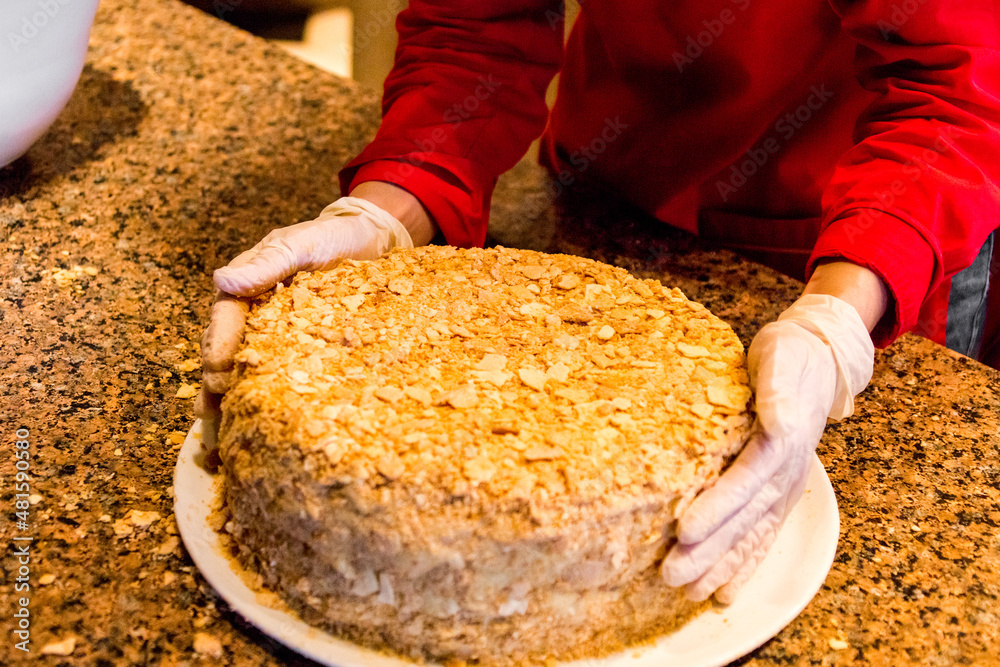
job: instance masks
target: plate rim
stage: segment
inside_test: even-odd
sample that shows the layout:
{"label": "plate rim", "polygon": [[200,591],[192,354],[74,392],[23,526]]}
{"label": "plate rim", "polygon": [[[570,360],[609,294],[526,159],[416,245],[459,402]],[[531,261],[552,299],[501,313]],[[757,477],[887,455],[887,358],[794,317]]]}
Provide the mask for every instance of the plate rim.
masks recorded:
{"label": "plate rim", "polygon": [[[198,418],[190,429],[178,454],[173,481],[175,515],[181,539],[199,572],[228,605],[262,632],[290,649],[327,667],[411,667],[417,664],[402,656],[391,656],[337,637],[306,623],[290,612],[266,606],[257,601],[258,595],[233,568],[231,559],[224,554],[217,535],[208,524],[208,510],[214,501],[217,477],[198,464],[196,459],[201,451],[201,422]],[[723,630],[731,640],[733,627],[740,627],[740,618],[731,618],[739,608],[740,594],[730,606],[707,610],[673,633],[661,637],[647,645],[630,647],[612,655],[556,663],[561,667],[649,667],[676,664],[686,667],[720,667],[757,649],[779,633],[801,613],[821,588],[832,566],[839,540],[840,521],[835,492],[819,457],[814,453],[805,492],[790,514],[789,522],[808,511],[818,512],[822,520],[814,523],[816,535],[800,537],[799,543],[814,552],[811,567],[797,574],[807,575],[803,588],[795,590],[792,599],[776,606],[777,613],[758,623],[756,631],[730,644],[698,641],[696,633],[709,634]],[[768,554],[740,593],[745,600],[753,587],[761,588],[760,576],[767,564],[780,557],[782,545],[795,536],[782,529]],[[672,653],[685,640],[709,649],[696,656],[690,652]],[[439,663],[427,662],[426,667],[440,667]]]}

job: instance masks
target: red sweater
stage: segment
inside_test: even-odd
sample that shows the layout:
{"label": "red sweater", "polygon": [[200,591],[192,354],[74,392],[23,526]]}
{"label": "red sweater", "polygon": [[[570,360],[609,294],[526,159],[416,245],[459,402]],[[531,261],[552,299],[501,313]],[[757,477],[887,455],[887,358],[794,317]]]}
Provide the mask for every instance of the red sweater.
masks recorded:
{"label": "red sweater", "polygon": [[[382,124],[375,140],[340,173],[343,193],[364,180],[395,182],[421,200],[452,245],[473,246],[484,242],[491,194],[498,175],[514,165],[534,138],[544,131],[542,159],[564,185],[579,180],[598,183],[668,223],[696,232],[804,280],[820,258],[840,257],[868,267],[885,279],[894,305],[872,337],[883,346],[910,329],[943,343],[950,277],[969,264],[1000,218],[1000,2],[989,0],[631,0],[586,0],[564,50],[561,5],[540,0],[413,0],[397,21],[400,39],[395,66],[385,85]],[[562,68],[556,105],[549,115],[543,98],[548,82]]]}

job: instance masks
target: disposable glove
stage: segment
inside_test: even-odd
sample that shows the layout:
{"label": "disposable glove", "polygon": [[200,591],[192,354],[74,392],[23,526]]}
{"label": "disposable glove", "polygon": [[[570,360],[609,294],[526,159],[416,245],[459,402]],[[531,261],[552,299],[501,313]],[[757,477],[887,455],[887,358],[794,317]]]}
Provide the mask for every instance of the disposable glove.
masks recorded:
{"label": "disposable glove", "polygon": [[766,555],[788,513],[801,496],[814,453],[828,419],[839,420],[853,414],[855,396],[867,386],[873,372],[874,348],[868,331],[857,311],[849,304],[833,296],[810,294],[801,297],[775,321],[762,328],[749,346],[748,365],[751,387],[755,391],[757,418],[746,446],[713,486],[702,492],[679,519],[678,541],[663,560],[661,573],[668,585],[685,586],[687,597],[700,602],[714,593],[717,600],[727,605]]}
{"label": "disposable glove", "polygon": [[328,269],[344,258],[363,260],[374,259],[397,247],[413,248],[412,240],[403,225],[386,211],[367,200],[353,197],[342,197],[325,208],[316,219],[273,230],[251,249],[239,255],[226,266],[215,271],[213,278],[217,291],[208,326],[203,335],[201,345],[203,374],[201,390],[195,405],[195,413],[203,420],[202,439],[209,448],[213,447],[217,430],[221,395],[227,391],[236,352],[243,338],[249,297],[265,292],[284,279],[300,271]]}

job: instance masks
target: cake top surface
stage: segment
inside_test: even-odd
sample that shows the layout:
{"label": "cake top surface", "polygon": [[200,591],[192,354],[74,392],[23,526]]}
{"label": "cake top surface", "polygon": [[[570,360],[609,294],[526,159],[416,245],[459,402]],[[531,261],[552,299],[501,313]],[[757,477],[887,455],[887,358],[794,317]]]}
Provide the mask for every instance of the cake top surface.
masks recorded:
{"label": "cake top surface", "polygon": [[299,273],[291,283],[254,299],[233,385],[223,404],[222,437],[260,440],[307,472],[312,480],[387,504],[404,501],[411,506],[446,506],[460,499],[497,513],[523,508],[537,523],[569,522],[597,509],[624,509],[654,495],[662,501],[691,495],[715,477],[723,459],[736,451],[747,435],[749,391],[742,345],[729,326],[676,290],[586,258],[503,248],[463,250],[444,245],[393,252],[375,261],[344,261],[326,272]]}

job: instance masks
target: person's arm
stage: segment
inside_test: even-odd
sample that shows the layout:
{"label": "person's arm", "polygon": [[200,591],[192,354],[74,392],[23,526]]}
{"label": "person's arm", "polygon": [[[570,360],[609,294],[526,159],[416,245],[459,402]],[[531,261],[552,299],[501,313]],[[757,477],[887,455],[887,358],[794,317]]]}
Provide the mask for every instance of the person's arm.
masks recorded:
{"label": "person's arm", "polygon": [[889,311],[874,332],[875,342],[883,347],[916,324],[921,304],[941,281],[968,266],[990,233],[1000,224],[1000,94],[1000,3],[928,0],[907,6],[894,0],[843,0],[832,3],[841,16],[842,29],[858,42],[854,66],[860,84],[879,95],[860,116],[856,129],[857,144],[840,159],[823,196],[825,223],[810,261],[810,271],[823,261],[844,260],[868,268],[883,281],[888,291]]}
{"label": "person's arm", "polygon": [[814,271],[803,291],[803,295],[813,294],[834,296],[854,307],[868,331],[873,331],[887,312],[889,301],[888,289],[880,277],[869,269],[847,261],[828,260],[820,263]]}
{"label": "person's arm", "polygon": [[756,335],[748,351],[749,374],[756,401],[757,419],[752,437],[732,465],[711,488],[700,494],[679,521],[678,542],[663,561],[662,574],[669,583],[685,586],[690,597],[730,601],[768,551],[782,523],[803,492],[812,458],[827,421],[852,415],[854,396],[867,386],[873,371],[874,341],[884,345],[915,325],[921,304],[942,279],[968,266],[1000,218],[1000,87],[998,4],[932,0],[913,4],[912,12],[893,0],[842,0],[831,3],[841,12],[843,29],[858,41],[857,66],[860,83],[880,94],[858,121],[856,145],[842,157],[822,198],[826,222],[810,260],[808,283],[800,299]]}
{"label": "person's arm", "polygon": [[479,3],[450,0],[412,0],[398,18],[399,43],[394,68],[385,81],[382,124],[373,142],[340,172],[341,192],[355,194],[359,183],[377,181],[395,184],[416,196],[452,246],[479,246],[484,242],[493,187],[498,176],[513,166],[543,129],[548,115],[544,91],[561,64],[563,39],[562,6],[552,0],[505,0]]}
{"label": "person's arm", "polygon": [[767,553],[780,528],[803,493],[815,451],[829,419],[842,419],[853,414],[855,396],[866,387],[873,373],[874,347],[869,331],[876,326],[886,309],[886,291],[879,278],[867,269],[842,261],[819,266],[802,296],[779,316],[778,320],[761,328],[748,349],[748,372],[755,399],[756,420],[750,439],[730,466],[711,487],[701,493],[679,519],[678,543],[672,547],[662,563],[662,574],[669,585],[684,586],[689,597],[698,601],[714,594],[719,601],[730,602]]}
{"label": "person's arm", "polygon": [[400,222],[408,232],[414,246],[428,245],[438,231],[437,226],[419,200],[406,190],[390,183],[378,181],[367,181],[358,184],[351,192],[351,196],[369,201],[387,212]]}
{"label": "person's arm", "polygon": [[374,141],[340,173],[341,192],[350,195],[328,206],[317,219],[271,231],[265,239],[214,274],[218,295],[202,342],[203,386],[195,411],[204,421],[206,439],[211,441],[217,421],[220,397],[229,384],[234,353],[242,339],[247,303],[240,298],[260,293],[299,271],[325,268],[346,257],[358,259],[373,258],[395,247],[427,244],[440,229],[454,245],[483,245],[493,184],[500,173],[512,167],[543,128],[548,114],[543,94],[562,61],[562,4],[551,0],[507,0],[485,3],[459,2],[455,0],[412,0],[396,22],[401,36],[394,67],[386,81],[382,124]]}

